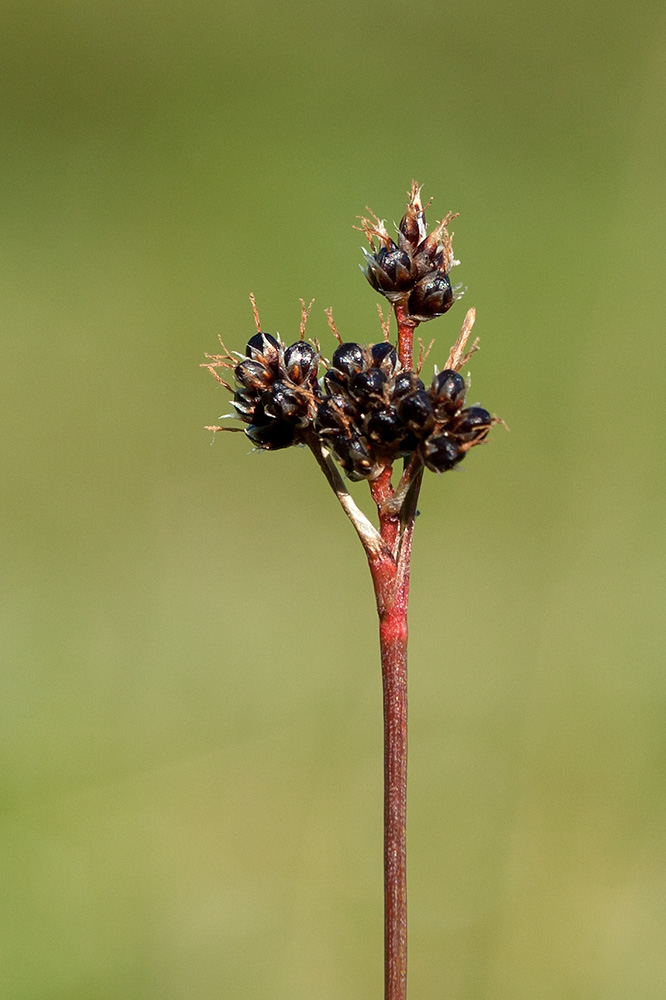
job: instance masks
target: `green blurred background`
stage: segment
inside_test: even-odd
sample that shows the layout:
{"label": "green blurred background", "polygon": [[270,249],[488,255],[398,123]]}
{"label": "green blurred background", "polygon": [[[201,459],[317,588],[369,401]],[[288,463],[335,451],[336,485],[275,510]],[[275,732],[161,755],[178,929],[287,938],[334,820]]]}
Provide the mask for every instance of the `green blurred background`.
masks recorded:
{"label": "green blurred background", "polygon": [[225,393],[198,365],[220,335],[237,350],[254,330],[247,293],[256,292],[264,328],[296,340],[300,296],[317,298],[308,331],[331,349],[323,309],[331,304],[346,339],[379,339],[374,294],[359,273],[361,236],[351,226],[367,204],[388,221],[400,218],[412,176],[435,198],[431,221],[453,208],[464,303],[422,331],[438,338],[431,360],[442,364],[468,305],[476,305],[483,351],[472,362],[473,395],[510,424],[454,474],[426,479],[415,545],[410,658],[410,996],[416,1000],[655,1000],[666,995],[666,673],[664,669],[663,324],[666,11],[661,3],[387,3],[93,2],[3,3],[1,253],[3,520],[0,879],[0,995],[15,1000],[365,1000],[382,995],[380,678],[370,582],[359,543],[306,451],[256,456],[241,436],[211,438],[202,428],[229,410]]}

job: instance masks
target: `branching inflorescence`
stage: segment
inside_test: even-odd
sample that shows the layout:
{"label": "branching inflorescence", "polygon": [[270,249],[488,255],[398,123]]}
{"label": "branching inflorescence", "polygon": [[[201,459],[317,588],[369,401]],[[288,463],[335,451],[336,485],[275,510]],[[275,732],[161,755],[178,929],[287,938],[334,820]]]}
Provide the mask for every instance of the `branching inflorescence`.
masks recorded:
{"label": "branching inflorescence", "polygon": [[[229,352],[208,356],[205,366],[231,394],[235,415],[246,427],[215,426],[207,429],[244,431],[256,449],[274,451],[301,444],[310,448],[360,537],[370,565],[378,607],[384,695],[385,755],[385,1000],[406,1000],[406,877],[405,873],[407,608],[412,535],[423,469],[442,474],[458,465],[472,448],[484,442],[497,419],[479,404],[467,405],[468,385],[461,372],[479,345],[477,340],[467,347],[476,314],[470,309],[442,370],[436,370],[428,386],[423,379],[422,367],[428,353],[421,341],[416,364],[413,346],[415,328],[446,313],[462,294],[461,286],[451,286],[450,271],[456,265],[448,225],[456,217],[450,213],[428,234],[420,186],[412,182],[408,205],[394,239],[378,217],[360,218],[360,228],[368,240],[363,272],[374,289],[389,300],[397,323],[397,343],[391,344],[389,320],[382,319],[383,340],[375,343],[343,342],[328,309],[329,325],[338,343],[329,361],[322,356],[319,342],[304,339],[309,309],[303,301],[299,339],[287,346],[279,337],[262,331],[253,296],[256,333],[249,339],[243,355]],[[352,481],[367,480],[378,512],[379,531],[355,504],[337,467]],[[403,459],[403,473],[396,484],[391,480],[396,460]],[[221,376],[225,368],[234,375],[232,385]]]}
{"label": "branching inflorescence", "polygon": [[[466,406],[467,385],[460,371],[474,350],[453,352],[442,371],[436,372],[428,388],[417,369],[387,340],[377,343],[340,342],[329,362],[322,357],[317,343],[304,341],[305,322],[301,323],[301,338],[289,346],[259,328],[246,345],[245,355],[210,355],[206,367],[215,372],[220,366],[234,370],[233,406],[239,419],[246,424],[245,433],[259,450],[277,450],[318,440],[321,447],[332,454],[351,481],[376,479],[399,458],[415,458],[419,464],[439,474],[455,467],[472,447],[484,441],[495,420],[481,405]],[[360,220],[373,252],[366,251],[364,272],[371,285],[403,313],[403,323],[413,326],[445,314],[462,292],[451,285],[449,273],[455,262],[447,226],[454,216],[448,215],[428,236],[419,187],[413,184],[409,205],[397,231],[397,243],[390,237],[382,221]]]}

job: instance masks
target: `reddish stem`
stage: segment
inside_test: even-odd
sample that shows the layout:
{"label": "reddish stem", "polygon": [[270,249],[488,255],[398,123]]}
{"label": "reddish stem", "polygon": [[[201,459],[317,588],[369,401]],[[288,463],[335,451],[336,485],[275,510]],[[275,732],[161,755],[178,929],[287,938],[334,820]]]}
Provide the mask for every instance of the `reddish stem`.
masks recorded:
{"label": "reddish stem", "polygon": [[[384,886],[385,910],[385,1000],[406,1000],[407,952],[406,833],[407,763],[407,652],[408,630],[407,618],[413,529],[423,470],[413,460],[407,467],[401,481],[400,495],[396,495],[392,483],[392,466],[387,466],[370,485],[370,491],[378,510],[379,534],[352,501],[333,464],[326,457],[315,436],[308,443],[345,511],[355,527],[366,552],[372,577],[378,610],[383,690],[384,747]],[[417,321],[407,318],[405,306],[396,304],[394,308],[398,326],[398,353],[403,369],[413,369],[413,336]],[[411,487],[404,493],[411,477]]]}
{"label": "reddish stem", "polygon": [[406,304],[400,303],[396,303],[394,307],[395,314],[398,325],[398,334],[397,351],[400,362],[405,369],[411,369],[413,366],[413,337],[415,328],[418,324],[417,320],[407,318],[407,311]]}
{"label": "reddish stem", "polygon": [[369,560],[378,607],[383,689],[384,744],[384,886],[385,908],[385,1000],[406,1000],[407,942],[406,843],[407,741],[407,606],[409,573],[400,573],[399,564],[392,559]]}
{"label": "reddish stem", "polygon": [[[369,559],[378,608],[383,691],[384,747],[384,888],[385,910],[385,1000],[406,1000],[407,963],[406,817],[407,781],[407,684],[408,605],[412,538],[422,472],[417,472],[401,513],[389,513],[383,505],[395,495],[391,482],[391,468],[387,468],[371,485],[371,493],[378,509],[380,532],[388,550]],[[404,369],[413,367],[413,337],[416,321],[406,319],[404,306],[396,305],[395,312],[398,323],[398,354]]]}

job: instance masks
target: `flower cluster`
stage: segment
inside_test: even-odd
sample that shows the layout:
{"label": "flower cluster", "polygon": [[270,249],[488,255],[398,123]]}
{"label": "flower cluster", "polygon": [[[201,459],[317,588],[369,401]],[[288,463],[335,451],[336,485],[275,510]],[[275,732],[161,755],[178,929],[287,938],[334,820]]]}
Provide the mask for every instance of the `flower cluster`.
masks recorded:
{"label": "flower cluster", "polygon": [[453,256],[452,239],[447,227],[456,214],[448,214],[428,235],[420,187],[413,181],[406,212],[397,228],[397,243],[389,234],[383,221],[373,216],[373,220],[361,218],[361,228],[368,240],[372,252],[363,251],[367,262],[362,269],[373,288],[394,304],[402,304],[411,320],[424,322],[445,314],[462,294],[462,286],[451,286],[449,274],[451,267],[458,263]]}
{"label": "flower cluster", "polygon": [[423,464],[433,471],[445,472],[462,459],[468,449],[484,439],[493,422],[490,414],[479,406],[464,408],[467,386],[461,375],[453,370],[446,370],[435,375],[428,390],[415,371],[402,369],[395,348],[386,342],[364,346],[354,343],[344,343],[337,348],[323,381],[328,393],[318,406],[314,423],[315,430],[351,479],[373,479],[398,457],[410,457],[415,451]]}
{"label": "flower cluster", "polygon": [[[259,450],[276,450],[312,441],[312,434],[332,454],[351,480],[374,479],[399,457],[407,458],[415,453],[425,467],[440,474],[460,462],[470,448],[484,440],[494,421],[489,412],[478,405],[465,407],[467,384],[458,371],[449,369],[436,373],[428,389],[416,372],[402,368],[395,347],[386,341],[367,345],[350,342],[340,344],[327,364],[311,344],[301,339],[286,348],[271,334],[259,332],[248,342],[244,358],[234,365],[229,354],[215,357],[217,362],[234,369],[233,406],[239,418],[246,424],[245,433]],[[322,379],[317,378],[322,362],[326,369]]]}
{"label": "flower cluster", "polygon": [[318,401],[322,394],[318,381],[319,354],[310,343],[300,340],[285,349],[275,337],[258,331],[249,341],[246,348],[246,358],[234,367],[236,386],[232,403],[240,419],[249,425],[244,431],[257,447],[268,450],[275,450],[304,442],[303,433],[312,423]]}
{"label": "flower cluster", "polygon": [[[301,443],[333,456],[350,480],[373,480],[400,457],[441,474],[457,465],[471,448],[484,441],[496,419],[480,405],[466,406],[467,385],[460,371],[476,348],[476,343],[465,354],[465,346],[474,319],[471,310],[443,371],[436,371],[429,387],[421,379],[421,356],[416,371],[411,369],[411,349],[400,354],[388,340],[377,343],[342,342],[330,316],[330,325],[339,342],[330,362],[321,357],[318,343],[305,341],[306,308],[304,302],[300,339],[287,347],[277,337],[261,331],[256,306],[252,297],[257,333],[248,341],[244,355],[209,355],[208,369],[233,395],[234,414],[245,424],[245,433],[259,450],[277,450]],[[450,214],[428,234],[419,186],[413,182],[407,209],[397,229],[397,242],[390,237],[382,220],[360,220],[373,252],[364,251],[366,258],[364,272],[372,286],[389,299],[411,331],[420,323],[446,313],[460,292],[450,284],[449,273],[455,263],[449,231]],[[216,371],[220,366],[233,371],[234,385],[227,384]],[[383,323],[386,338],[389,327]]]}

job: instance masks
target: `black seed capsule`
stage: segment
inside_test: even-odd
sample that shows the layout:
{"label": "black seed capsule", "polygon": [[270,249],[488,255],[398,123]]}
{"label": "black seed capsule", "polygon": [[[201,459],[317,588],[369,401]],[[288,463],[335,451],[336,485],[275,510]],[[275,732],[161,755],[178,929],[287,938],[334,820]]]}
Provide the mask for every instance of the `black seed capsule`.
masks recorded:
{"label": "black seed capsule", "polygon": [[276,366],[279,361],[279,344],[275,337],[269,334],[259,332],[252,337],[248,342],[246,348],[246,355],[253,359],[264,360],[272,366]]}
{"label": "black seed capsule", "polygon": [[413,287],[418,278],[416,267],[410,253],[392,243],[391,248],[383,247],[374,255],[367,253],[365,273],[368,280],[375,290],[391,299],[401,298]]}
{"label": "black seed capsule", "polygon": [[489,412],[480,406],[472,406],[461,411],[455,419],[451,427],[451,433],[465,441],[477,441],[485,437],[492,425],[492,418]]}
{"label": "black seed capsule", "polygon": [[366,421],[366,431],[369,438],[381,444],[391,445],[405,435],[405,427],[396,410],[392,407],[371,412]]}
{"label": "black seed capsule", "polygon": [[420,450],[425,465],[432,471],[442,473],[450,469],[464,458],[464,452],[460,450],[457,444],[444,434],[430,436],[421,443]]}
{"label": "black seed capsule", "polygon": [[406,457],[411,456],[418,446],[419,441],[415,434],[408,430],[399,440],[397,454],[398,457]]}
{"label": "black seed capsule", "polygon": [[235,369],[234,373],[237,381],[247,388],[260,390],[267,388],[271,383],[274,377],[273,373],[262,362],[254,360],[247,360],[239,364]]}
{"label": "black seed capsule", "polygon": [[347,432],[355,418],[355,411],[348,399],[342,395],[332,395],[323,399],[317,409],[314,422],[316,431],[323,436],[329,436]]}
{"label": "black seed capsule", "polygon": [[352,436],[336,440],[333,445],[334,453],[350,478],[355,481],[375,478],[381,470],[381,466],[373,460],[359,434],[352,434]]}
{"label": "black seed capsule", "polygon": [[387,342],[381,342],[370,346],[370,352],[371,362],[372,366],[379,368],[389,375],[392,375],[398,367],[398,359],[397,352],[394,346]]}
{"label": "black seed capsule", "polygon": [[459,410],[464,403],[466,392],[466,383],[460,373],[449,369],[445,369],[434,377],[431,389],[431,394],[436,408],[442,410],[447,414],[452,414]]}
{"label": "black seed capsule", "polygon": [[404,396],[425,388],[421,379],[412,371],[404,371],[397,376],[394,381],[391,388],[390,394],[392,401],[397,401]]}
{"label": "black seed capsule", "polygon": [[294,443],[295,429],[293,425],[284,421],[275,419],[265,423],[249,425],[245,432],[252,442],[265,450],[277,450],[288,447]]}
{"label": "black seed capsule", "polygon": [[317,375],[318,357],[313,347],[305,341],[298,341],[286,349],[284,353],[284,368],[289,379],[297,384],[315,380]]}
{"label": "black seed capsule", "polygon": [[258,403],[256,392],[247,389],[243,389],[235,392],[232,403],[240,418],[246,422],[251,422]]}
{"label": "black seed capsule", "polygon": [[387,383],[387,376],[380,368],[372,368],[368,371],[364,372],[358,372],[351,377],[349,381],[349,392],[351,396],[364,406],[381,398],[382,394]]}
{"label": "black seed capsule", "polygon": [[292,422],[296,421],[307,408],[307,401],[302,394],[283,381],[276,381],[272,386],[270,391],[264,394],[261,401],[267,413],[277,418]]}
{"label": "black seed capsule", "polygon": [[359,344],[351,342],[340,344],[333,355],[331,363],[333,368],[343,375],[350,376],[364,369],[365,363],[363,351]]}
{"label": "black seed capsule", "polygon": [[437,272],[431,272],[417,283],[410,295],[407,308],[410,315],[422,322],[435,318],[447,312],[453,304],[454,298],[450,282],[447,276]]}
{"label": "black seed capsule", "polygon": [[326,389],[329,394],[333,395],[346,393],[348,381],[347,377],[333,370],[328,370],[324,376],[324,384]]}
{"label": "black seed capsule", "polygon": [[416,390],[415,392],[402,398],[399,402],[398,409],[401,418],[408,428],[417,434],[422,433],[431,427],[434,421],[433,407],[429,394],[424,390]]}

